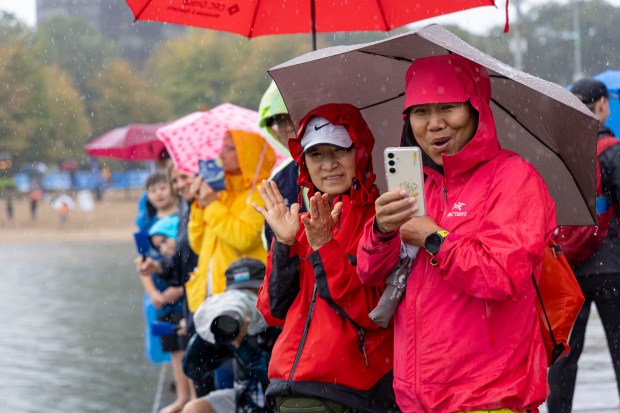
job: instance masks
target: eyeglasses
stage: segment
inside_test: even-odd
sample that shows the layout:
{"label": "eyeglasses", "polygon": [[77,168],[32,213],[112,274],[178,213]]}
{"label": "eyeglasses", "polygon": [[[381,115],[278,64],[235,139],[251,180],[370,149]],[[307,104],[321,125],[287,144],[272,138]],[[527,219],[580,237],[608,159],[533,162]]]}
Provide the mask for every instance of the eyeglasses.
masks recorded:
{"label": "eyeglasses", "polygon": [[276,125],[278,129],[285,127],[289,125],[292,126],[292,123],[290,115],[286,114],[277,114],[267,119],[265,123],[267,127],[272,128]]}
{"label": "eyeglasses", "polygon": [[234,146],[230,146],[224,145],[221,148],[221,154],[226,154],[231,152],[236,151],[236,148]]}
{"label": "eyeglasses", "polygon": [[347,148],[340,148],[336,147],[328,148],[310,148],[305,154],[305,159],[307,164],[312,165],[317,165],[321,164],[326,161],[340,161],[346,158],[353,150],[354,146]]}

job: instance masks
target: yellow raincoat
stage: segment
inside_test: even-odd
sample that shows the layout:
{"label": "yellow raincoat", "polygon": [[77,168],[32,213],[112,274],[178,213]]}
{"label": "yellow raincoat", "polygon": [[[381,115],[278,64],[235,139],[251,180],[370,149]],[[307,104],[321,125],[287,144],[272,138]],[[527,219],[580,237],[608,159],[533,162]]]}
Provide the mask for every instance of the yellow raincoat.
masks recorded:
{"label": "yellow raincoat", "polygon": [[[276,160],[274,151],[260,135],[242,131],[231,130],[242,175],[226,175],[226,189],[219,194],[218,200],[203,208],[194,203],[191,210],[188,231],[190,246],[199,256],[197,268],[185,285],[189,310],[195,312],[208,295],[214,295],[223,292],[226,286],[225,271],[232,262],[242,257],[256,258],[265,263],[267,254],[261,240],[261,235],[264,219],[252,208],[251,203],[264,204],[256,188],[263,179],[268,179]],[[259,170],[259,160],[264,151],[264,158]]]}

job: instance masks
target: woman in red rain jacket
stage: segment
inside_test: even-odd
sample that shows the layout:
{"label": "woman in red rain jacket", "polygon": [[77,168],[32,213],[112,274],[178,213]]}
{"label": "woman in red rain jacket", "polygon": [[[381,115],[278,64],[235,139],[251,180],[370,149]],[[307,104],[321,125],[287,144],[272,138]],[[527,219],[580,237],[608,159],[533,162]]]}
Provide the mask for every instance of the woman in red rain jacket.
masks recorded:
{"label": "woman in red rain jacket", "polygon": [[395,189],[380,196],[376,203],[376,218],[367,223],[358,251],[358,268],[361,279],[368,285],[381,285],[398,260],[401,241],[422,248],[413,262],[404,298],[397,310],[394,321],[395,338],[394,387],[399,407],[405,412],[451,413],[464,411],[505,412],[537,412],[547,395],[546,357],[535,307],[536,294],[531,277],[540,275],[543,250],[556,225],[554,204],[542,179],[532,166],[515,154],[500,148],[490,106],[491,84],[485,68],[460,56],[453,54],[415,59],[406,77],[404,141],[424,151],[426,177],[424,187],[427,217],[411,218],[417,209],[416,200]]}
{"label": "woman in red rain jacket", "polygon": [[284,327],[274,347],[269,368],[270,384],[266,393],[277,412],[290,413],[299,411],[328,412],[387,412],[396,410],[392,385],[393,331],[377,327],[368,316],[379,300],[384,287],[368,287],[361,284],[356,271],[356,250],[364,225],[374,214],[374,202],[378,195],[371,160],[374,139],[358,109],[347,104],[328,104],[311,111],[301,122],[298,135],[289,141],[290,152],[300,166],[299,185],[309,189],[309,214],[299,214],[299,204],[294,204],[288,210],[274,182],[265,182],[260,191],[266,203],[265,208],[256,207],[276,234],[268,259],[267,274],[259,293],[258,307],[268,324]]}

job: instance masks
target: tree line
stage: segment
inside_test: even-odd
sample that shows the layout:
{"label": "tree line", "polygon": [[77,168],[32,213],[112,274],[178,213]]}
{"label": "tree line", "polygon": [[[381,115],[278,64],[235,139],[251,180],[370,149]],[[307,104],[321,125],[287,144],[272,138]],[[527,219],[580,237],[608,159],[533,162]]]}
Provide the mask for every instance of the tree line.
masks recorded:
{"label": "tree line", "polygon": [[[170,121],[197,110],[205,110],[226,101],[250,108],[257,108],[260,99],[270,80],[266,69],[311,50],[309,35],[269,36],[249,40],[237,35],[198,29],[189,30],[185,36],[158,44],[150,57],[138,67],[123,58],[119,44],[104,37],[84,20],[76,18],[57,17],[29,29],[12,15],[4,13],[0,19],[0,151],[10,151],[20,162],[39,161],[58,163],[62,161],[87,158],[81,147],[89,140],[113,128],[135,122],[154,123]],[[532,7],[522,14],[522,33],[528,44],[523,63],[525,72],[565,85],[572,82],[574,39],[572,7],[579,7],[583,73],[590,75],[609,69],[620,68],[620,60],[615,51],[616,39],[620,38],[620,9],[602,0],[571,4],[548,3]],[[477,36],[456,27],[447,27],[469,43],[508,64],[514,61],[508,45],[514,33],[502,34],[499,27],[486,36]],[[319,47],[367,42],[386,38],[386,33],[319,34]]]}

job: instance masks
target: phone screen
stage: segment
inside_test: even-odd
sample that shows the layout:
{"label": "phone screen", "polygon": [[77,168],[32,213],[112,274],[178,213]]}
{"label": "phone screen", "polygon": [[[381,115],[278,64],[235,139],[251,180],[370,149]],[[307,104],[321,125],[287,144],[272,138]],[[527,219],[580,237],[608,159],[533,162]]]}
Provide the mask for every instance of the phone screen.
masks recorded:
{"label": "phone screen", "polygon": [[205,182],[207,182],[212,188],[214,190],[219,192],[220,191],[225,190],[225,176],[220,159],[212,159],[208,160],[199,160],[199,174]]}
{"label": "phone screen", "polygon": [[151,248],[150,237],[148,232],[141,231],[134,233],[134,238],[137,250],[139,255],[146,256],[148,255]]}

